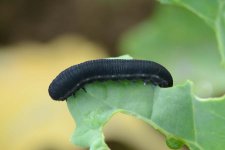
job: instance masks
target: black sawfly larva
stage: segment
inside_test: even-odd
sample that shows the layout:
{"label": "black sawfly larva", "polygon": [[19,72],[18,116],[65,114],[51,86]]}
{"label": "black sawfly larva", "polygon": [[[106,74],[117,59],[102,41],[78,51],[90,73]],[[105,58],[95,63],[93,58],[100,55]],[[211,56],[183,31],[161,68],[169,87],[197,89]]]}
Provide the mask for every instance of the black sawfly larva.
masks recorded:
{"label": "black sawfly larva", "polygon": [[95,81],[118,80],[138,80],[140,79],[146,82],[150,82],[155,85],[162,87],[171,87],[173,84],[173,80],[171,75],[168,70],[161,65],[157,63],[152,61],[142,60],[138,60],[130,59],[132,60],[122,59],[101,59],[95,60],[87,61],[83,63],[72,66],[63,71],[54,79],[50,85],[48,90],[50,95],[52,99],[57,100],[64,100],[73,94],[79,89],[84,87],[85,84],[90,83]]}

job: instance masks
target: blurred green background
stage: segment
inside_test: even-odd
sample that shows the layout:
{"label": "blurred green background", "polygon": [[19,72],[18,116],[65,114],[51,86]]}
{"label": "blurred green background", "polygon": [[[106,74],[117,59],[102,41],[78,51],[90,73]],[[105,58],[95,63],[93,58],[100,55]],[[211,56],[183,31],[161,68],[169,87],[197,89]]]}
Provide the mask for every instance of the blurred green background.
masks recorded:
{"label": "blurred green background", "polygon": [[[175,84],[181,83],[187,80],[192,80],[195,84],[194,92],[201,97],[210,97],[223,95],[225,90],[225,70],[219,65],[220,59],[213,31],[202,21],[190,12],[181,8],[170,6],[164,6],[153,0],[66,0],[62,1],[58,0],[53,1],[47,0],[40,1],[38,0],[0,0],[0,65],[1,69],[0,74],[0,107],[1,111],[0,116],[0,149],[11,150],[82,150],[70,143],[69,139],[75,127],[73,120],[69,113],[65,102],[53,102],[48,95],[48,86],[52,79],[61,71],[70,66],[87,60],[128,54],[135,58],[152,60],[160,63],[170,70],[174,78]],[[109,122],[106,126],[104,132],[108,143],[113,150],[168,150],[163,136],[148,125],[130,116],[120,114],[116,114]]]}

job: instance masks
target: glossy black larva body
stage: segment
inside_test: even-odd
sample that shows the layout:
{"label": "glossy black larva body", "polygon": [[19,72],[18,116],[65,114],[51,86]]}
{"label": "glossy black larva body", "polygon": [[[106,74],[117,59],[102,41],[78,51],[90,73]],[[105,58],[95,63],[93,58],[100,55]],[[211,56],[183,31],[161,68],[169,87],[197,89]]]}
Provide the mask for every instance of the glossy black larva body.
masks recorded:
{"label": "glossy black larva body", "polygon": [[171,75],[168,70],[161,65],[157,63],[150,61],[143,60],[139,60],[111,59],[101,59],[97,60],[93,60],[89,61],[76,65],[70,67],[60,73],[52,82],[49,87],[49,94],[53,100],[64,100],[73,94],[79,89],[84,87],[85,84],[90,83],[94,81],[119,80],[137,80],[141,79],[145,82],[150,82],[161,87],[171,87],[173,84],[173,80]]}

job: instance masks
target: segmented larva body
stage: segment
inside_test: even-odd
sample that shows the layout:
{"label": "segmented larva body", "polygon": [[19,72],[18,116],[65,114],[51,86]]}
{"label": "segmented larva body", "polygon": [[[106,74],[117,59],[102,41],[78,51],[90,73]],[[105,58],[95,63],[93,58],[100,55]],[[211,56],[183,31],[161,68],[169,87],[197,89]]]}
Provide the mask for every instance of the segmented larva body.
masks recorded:
{"label": "segmented larva body", "polygon": [[171,75],[168,70],[161,65],[155,62],[143,60],[139,60],[111,59],[101,59],[97,60],[93,60],[72,66],[61,72],[52,82],[49,87],[49,94],[53,100],[65,100],[86,84],[96,81],[117,80],[138,80],[140,79],[146,82],[150,82],[161,87],[171,87],[173,84],[173,80]]}

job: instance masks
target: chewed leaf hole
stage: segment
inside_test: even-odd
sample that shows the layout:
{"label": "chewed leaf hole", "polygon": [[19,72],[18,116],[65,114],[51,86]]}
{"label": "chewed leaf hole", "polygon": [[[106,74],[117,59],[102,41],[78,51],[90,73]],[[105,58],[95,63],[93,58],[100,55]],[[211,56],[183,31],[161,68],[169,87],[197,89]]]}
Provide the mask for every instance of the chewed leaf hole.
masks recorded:
{"label": "chewed leaf hole", "polygon": [[129,144],[118,141],[106,141],[107,144],[111,150],[138,150],[136,149],[135,149],[131,146]]}
{"label": "chewed leaf hole", "polygon": [[[112,150],[119,150],[119,146],[124,147],[122,146],[129,148],[127,149],[124,148],[124,150],[156,150],[154,149],[161,150],[169,150],[169,148],[167,147],[165,139],[163,135],[162,135],[156,130],[148,124],[141,120],[134,117],[133,116],[121,113],[117,113],[110,119],[104,127],[104,135],[106,139],[106,142],[111,149]],[[118,147],[118,149],[115,148]]]}

